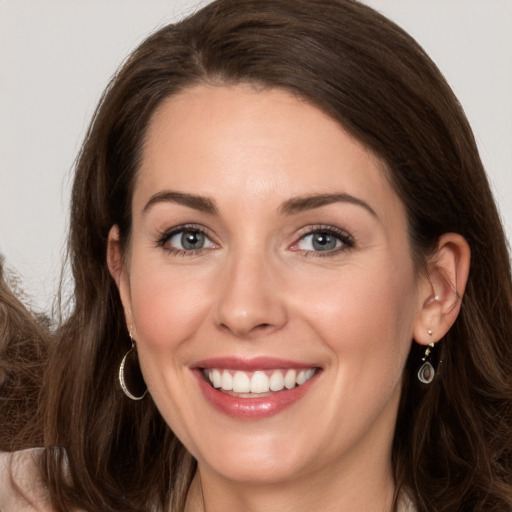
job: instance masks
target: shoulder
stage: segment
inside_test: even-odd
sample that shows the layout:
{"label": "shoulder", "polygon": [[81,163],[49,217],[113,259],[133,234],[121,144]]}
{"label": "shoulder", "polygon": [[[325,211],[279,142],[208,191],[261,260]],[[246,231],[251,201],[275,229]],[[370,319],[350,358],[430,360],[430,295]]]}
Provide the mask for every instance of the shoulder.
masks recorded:
{"label": "shoulder", "polygon": [[413,502],[407,493],[402,491],[400,494],[400,497],[397,509],[397,512],[415,512],[418,510],[417,509]]}
{"label": "shoulder", "polygon": [[49,502],[49,499],[39,475],[37,465],[37,461],[42,449],[31,449],[10,453],[4,452],[0,452],[0,512],[52,512]]}

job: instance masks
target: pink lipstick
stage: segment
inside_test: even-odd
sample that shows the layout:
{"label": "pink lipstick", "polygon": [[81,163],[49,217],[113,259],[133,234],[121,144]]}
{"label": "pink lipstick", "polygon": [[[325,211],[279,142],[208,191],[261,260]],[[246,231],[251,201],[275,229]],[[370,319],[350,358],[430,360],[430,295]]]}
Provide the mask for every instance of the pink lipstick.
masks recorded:
{"label": "pink lipstick", "polygon": [[201,361],[194,365],[193,370],[197,378],[202,392],[209,403],[222,413],[237,419],[257,419],[269,417],[282,411],[296,402],[308,392],[316,381],[321,369],[315,365],[280,359],[270,358],[239,359],[231,358],[218,358]]}

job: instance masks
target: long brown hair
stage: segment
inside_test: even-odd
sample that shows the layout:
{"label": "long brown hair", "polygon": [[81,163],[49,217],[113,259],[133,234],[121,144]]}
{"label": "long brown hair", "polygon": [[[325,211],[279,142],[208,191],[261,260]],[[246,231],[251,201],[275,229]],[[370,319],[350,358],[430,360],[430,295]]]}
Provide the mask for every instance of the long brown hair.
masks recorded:
{"label": "long brown hair", "polygon": [[49,320],[30,312],[22,301],[23,297],[14,274],[6,275],[3,259],[0,255],[0,451],[15,451],[40,445],[43,441],[43,432],[40,419],[37,421],[39,399],[50,338]]}
{"label": "long brown hair", "polygon": [[439,345],[441,363],[435,381],[426,389],[414,377],[420,357],[414,343],[405,369],[402,397],[393,448],[393,460],[397,489],[405,488],[421,511],[506,511],[512,506],[512,289],[509,258],[503,230],[470,127],[459,104],[435,65],[408,34],[371,9],[353,0],[217,0],[183,21],[165,27],[151,36],[134,52],[110,83],[97,109],[78,158],[72,196],[69,251],[74,280],[74,310],[58,332],[46,378],[43,404],[46,452],[42,463],[56,511],[74,505],[90,510],[133,512],[171,506],[172,511],[182,511],[196,463],[164,422],[151,399],[130,403],[115,382],[119,364],[129,344],[121,303],[105,262],[109,229],[117,223],[123,244],[130,238],[132,192],[148,122],[163,99],[196,83],[223,84],[250,83],[261,87],[285,89],[328,113],[386,163],[388,177],[407,209],[412,253],[420,265],[443,232],[463,234],[472,249],[472,265],[459,319]]}

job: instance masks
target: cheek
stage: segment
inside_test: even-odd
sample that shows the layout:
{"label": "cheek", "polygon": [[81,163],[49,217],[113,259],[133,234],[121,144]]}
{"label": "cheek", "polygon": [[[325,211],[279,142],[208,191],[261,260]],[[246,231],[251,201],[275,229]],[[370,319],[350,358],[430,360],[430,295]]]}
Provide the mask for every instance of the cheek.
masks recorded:
{"label": "cheek", "polygon": [[190,272],[174,270],[160,260],[156,262],[147,257],[143,259],[132,259],[130,283],[132,316],[136,330],[133,335],[137,342],[140,365],[147,385],[152,397],[165,420],[182,440],[190,444],[188,430],[178,418],[188,418],[192,417],[189,400],[183,400],[182,396],[191,396],[194,392],[187,367],[197,350],[197,333],[200,329],[208,307],[205,300],[211,296],[208,277],[196,272],[191,277]]}
{"label": "cheek", "polygon": [[138,339],[141,349],[147,348],[156,357],[162,352],[169,352],[182,342],[191,339],[199,327],[201,319],[207,306],[206,301],[212,294],[209,284],[211,280],[199,270],[195,272],[180,271],[172,270],[166,264],[147,262],[140,264],[135,261],[132,265],[130,284],[132,313]]}
{"label": "cheek", "polygon": [[380,375],[382,380],[391,377],[391,382],[399,379],[411,343],[415,313],[415,281],[412,267],[396,268],[390,263],[376,267],[365,265],[355,266],[339,273],[339,279],[317,276],[316,282],[311,281],[307,287],[308,292],[307,307],[301,306],[306,321],[321,337],[324,343],[329,346],[338,365],[353,378],[372,373],[374,378]]}
{"label": "cheek", "polygon": [[[331,355],[327,373],[332,399],[323,405],[323,414],[332,419],[330,424],[336,426],[332,433],[331,448],[335,443],[335,439],[351,439],[355,442],[358,433],[365,431],[378,422],[378,418],[383,415],[393,422],[400,394],[404,366],[411,345],[414,314],[412,295],[414,291],[413,273],[381,271],[373,273],[366,268],[366,272],[353,271],[344,275],[335,286],[327,281],[318,281],[315,287],[310,288],[308,303],[312,305],[304,314],[309,327],[319,336],[323,345],[329,348]],[[336,437],[338,431],[345,432],[346,437]],[[348,418],[345,411],[352,411]]]}

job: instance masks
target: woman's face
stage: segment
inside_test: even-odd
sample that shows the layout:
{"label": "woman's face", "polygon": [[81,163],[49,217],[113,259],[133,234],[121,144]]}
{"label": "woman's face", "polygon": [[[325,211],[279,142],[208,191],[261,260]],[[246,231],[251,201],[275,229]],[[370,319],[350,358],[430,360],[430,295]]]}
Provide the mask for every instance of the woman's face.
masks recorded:
{"label": "woman's face", "polygon": [[376,158],[334,121],[314,107],[281,90],[256,91],[248,86],[219,87],[195,86],[167,100],[152,118],[133,195],[133,230],[119,284],[128,324],[137,343],[141,366],[152,397],[168,424],[198,461],[202,472],[229,480],[269,482],[288,481],[315,473],[349,470],[356,461],[365,461],[364,467],[388,467],[404,365],[421,305],[418,280],[410,253],[403,205],[389,184]]}

